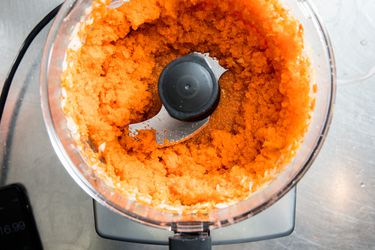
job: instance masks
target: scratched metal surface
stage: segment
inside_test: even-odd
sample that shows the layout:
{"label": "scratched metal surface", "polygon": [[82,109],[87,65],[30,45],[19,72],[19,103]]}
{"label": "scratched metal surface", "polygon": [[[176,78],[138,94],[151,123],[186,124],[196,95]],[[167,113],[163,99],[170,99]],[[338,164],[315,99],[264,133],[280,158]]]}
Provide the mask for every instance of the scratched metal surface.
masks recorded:
{"label": "scratched metal surface", "polygon": [[[334,118],[328,138],[320,154],[311,169],[298,185],[296,225],[294,233],[288,237],[272,240],[246,244],[214,247],[216,249],[375,249],[375,201],[374,197],[375,185],[375,76],[370,74],[374,72],[375,60],[375,0],[313,0],[331,35],[336,53],[339,78]],[[43,124],[38,93],[38,70],[42,48],[46,34],[46,29],[38,37],[27,54],[15,79],[3,122],[0,129],[1,155],[2,167],[0,173],[0,186],[6,183],[23,182],[28,190],[45,249],[69,250],[94,249],[166,249],[162,247],[133,244],[100,239],[95,233],[92,209],[92,200],[75,184],[62,167],[51,146]],[[57,0],[1,0],[0,6],[0,86],[21,43],[28,32],[47,12],[60,2]]]}

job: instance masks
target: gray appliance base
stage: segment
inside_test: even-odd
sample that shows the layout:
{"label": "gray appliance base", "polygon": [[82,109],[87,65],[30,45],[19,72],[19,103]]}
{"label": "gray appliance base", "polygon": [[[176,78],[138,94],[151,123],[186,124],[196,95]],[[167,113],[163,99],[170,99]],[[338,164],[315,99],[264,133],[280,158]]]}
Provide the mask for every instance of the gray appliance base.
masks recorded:
{"label": "gray appliance base", "polygon": [[[294,187],[291,191],[270,207],[255,216],[238,223],[223,228],[215,229],[210,232],[213,245],[242,243],[262,240],[286,236],[292,233],[294,229],[295,221],[296,191]],[[126,218],[106,208],[94,201],[94,207],[95,227],[97,232],[101,237],[111,239],[130,242],[135,242],[149,244],[164,245],[168,245],[168,237],[172,236],[173,232],[144,225]]]}

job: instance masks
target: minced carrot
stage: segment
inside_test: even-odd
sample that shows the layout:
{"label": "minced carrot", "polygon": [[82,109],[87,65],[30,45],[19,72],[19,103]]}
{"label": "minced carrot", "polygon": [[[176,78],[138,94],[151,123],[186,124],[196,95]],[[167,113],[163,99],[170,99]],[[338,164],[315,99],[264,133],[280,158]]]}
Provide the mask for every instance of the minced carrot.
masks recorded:
{"label": "minced carrot", "polygon": [[[265,183],[273,179],[290,160],[301,141],[307,128],[311,109],[309,60],[303,55],[303,27],[275,0],[233,0],[229,1],[203,0],[130,0],[117,9],[111,9],[99,1],[95,1],[91,15],[93,22],[84,26],[79,34],[83,44],[79,50],[68,50],[68,59],[70,64],[63,74],[62,86],[67,90],[66,115],[72,117],[78,125],[82,143],[89,141],[105,172],[124,190],[132,190],[151,199],[151,205],[158,207],[162,204],[182,206],[185,210],[200,205],[210,209],[217,204],[245,199]],[[154,131],[144,131],[136,139],[128,136],[128,125],[145,120],[155,115],[161,106],[157,91],[158,78],[164,67],[173,60],[194,51],[209,54],[219,60],[220,64],[228,70],[220,79],[221,95],[220,103],[210,119],[208,126],[190,140],[172,146],[160,148],[156,145]],[[98,151],[101,145],[105,145],[104,149]]]}

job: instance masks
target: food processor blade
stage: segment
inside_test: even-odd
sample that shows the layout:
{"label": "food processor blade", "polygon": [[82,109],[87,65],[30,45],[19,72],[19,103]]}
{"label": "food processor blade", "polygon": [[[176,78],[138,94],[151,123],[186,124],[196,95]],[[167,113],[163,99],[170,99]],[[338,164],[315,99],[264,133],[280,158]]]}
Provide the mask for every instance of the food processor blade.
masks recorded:
{"label": "food processor blade", "polygon": [[139,123],[129,125],[129,135],[135,137],[140,130],[155,130],[156,140],[157,144],[165,146],[181,142],[190,138],[203,129],[209,120],[209,115],[213,112],[217,105],[220,94],[220,89],[218,83],[219,79],[227,70],[221,66],[216,59],[210,57],[208,53],[203,54],[195,52],[186,56],[180,58],[170,63],[163,71],[159,80],[159,94],[163,104],[159,113],[150,119]]}
{"label": "food processor blade", "polygon": [[181,142],[190,138],[197,133],[208,124],[209,116],[203,120],[195,122],[186,122],[178,120],[170,116],[163,105],[159,113],[150,119],[143,122],[129,125],[129,135],[133,136],[137,135],[139,130],[155,130],[156,142],[160,145],[167,145],[175,143]]}

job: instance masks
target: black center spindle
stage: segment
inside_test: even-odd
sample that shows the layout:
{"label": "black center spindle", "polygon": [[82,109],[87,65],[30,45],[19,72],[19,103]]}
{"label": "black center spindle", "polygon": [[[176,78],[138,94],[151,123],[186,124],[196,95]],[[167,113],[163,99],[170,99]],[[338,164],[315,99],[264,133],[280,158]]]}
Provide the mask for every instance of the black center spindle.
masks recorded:
{"label": "black center spindle", "polygon": [[159,95],[165,108],[173,118],[183,121],[199,121],[211,115],[218,103],[220,95],[220,91],[218,82],[210,66],[201,54],[193,53],[175,60],[166,66],[159,79],[158,87]]}

